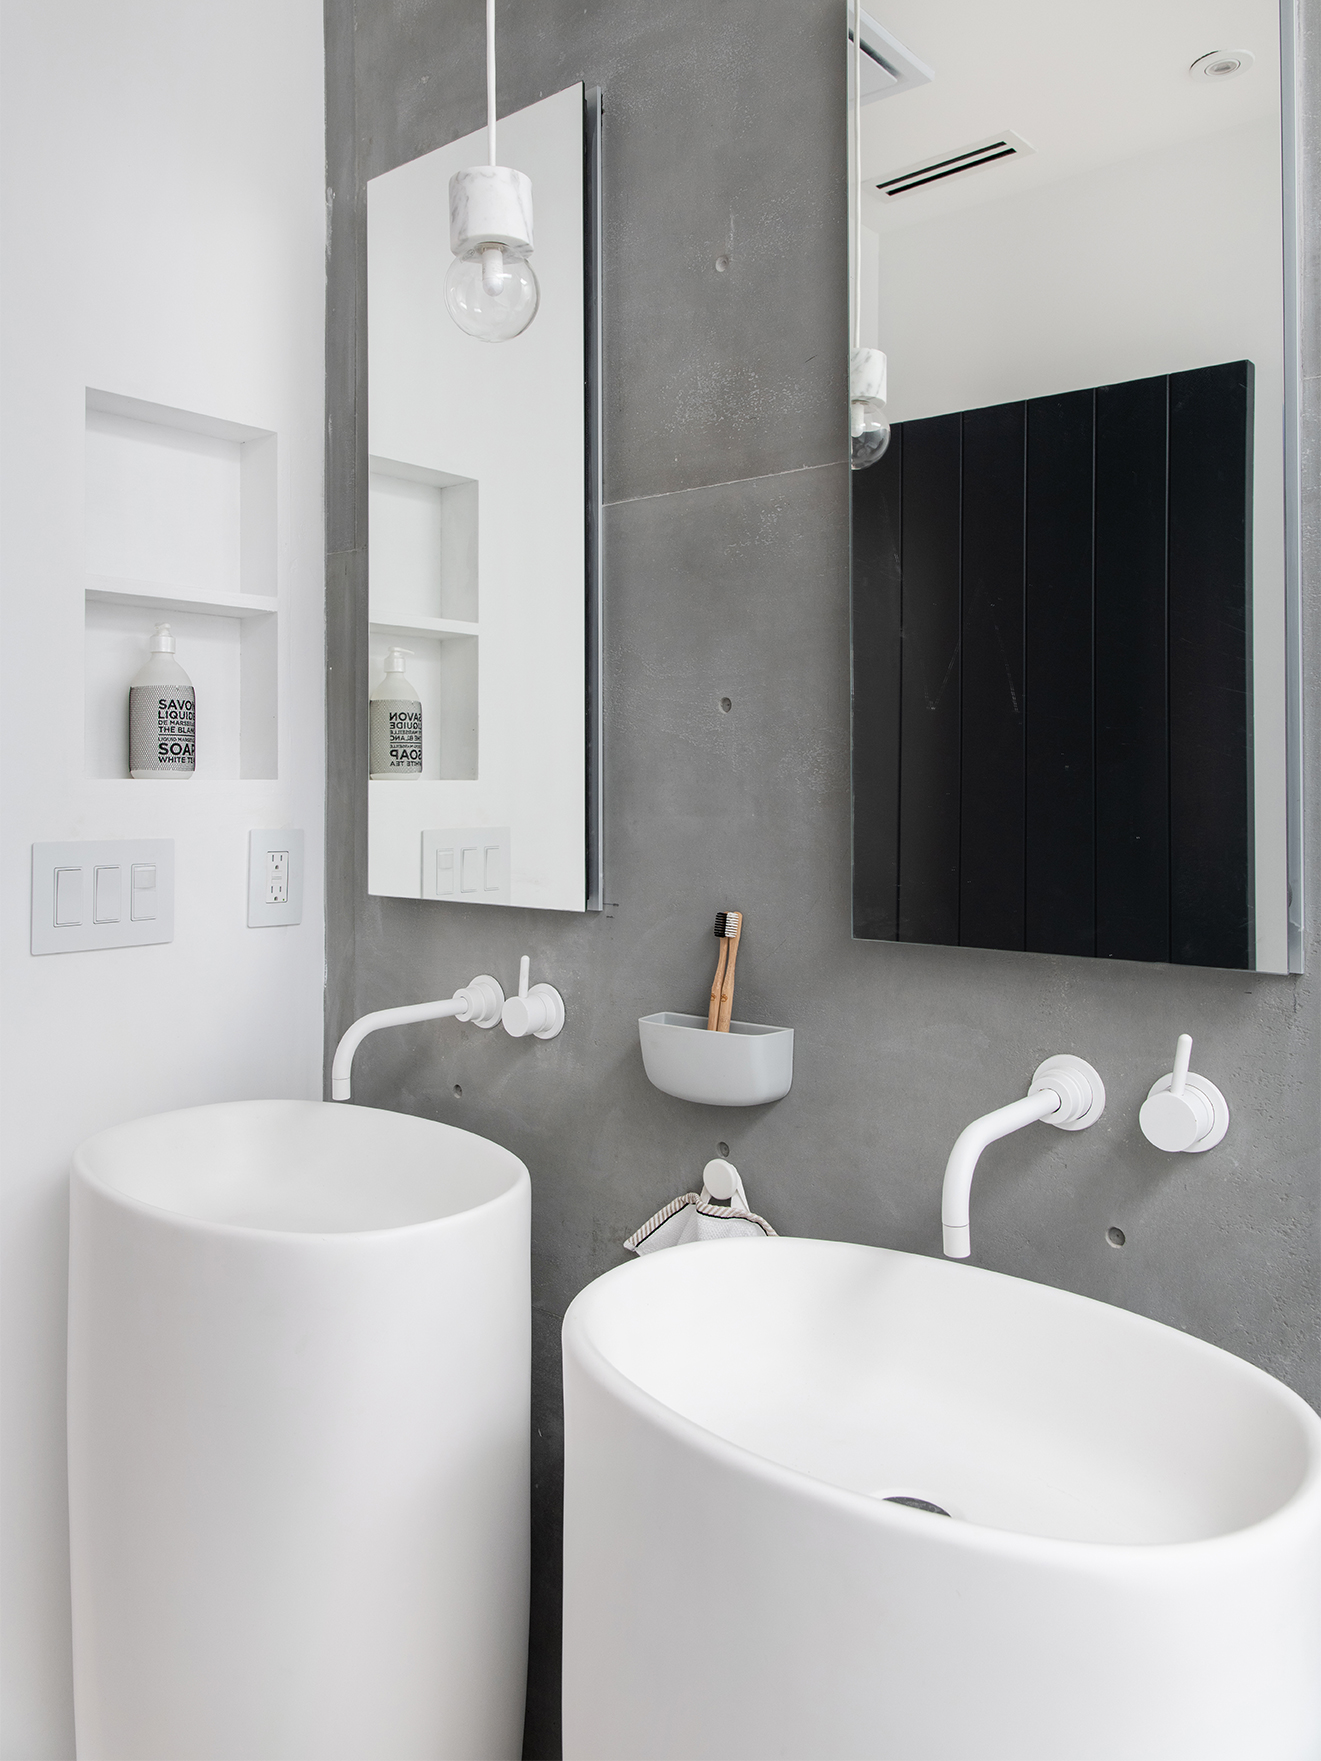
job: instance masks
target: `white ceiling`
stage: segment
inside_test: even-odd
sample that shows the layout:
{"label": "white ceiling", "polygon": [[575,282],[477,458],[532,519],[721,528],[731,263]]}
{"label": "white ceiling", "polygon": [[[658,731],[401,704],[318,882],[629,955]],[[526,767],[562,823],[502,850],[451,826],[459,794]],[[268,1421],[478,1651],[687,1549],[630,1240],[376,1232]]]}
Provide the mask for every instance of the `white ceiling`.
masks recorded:
{"label": "white ceiling", "polygon": [[[934,82],[863,107],[863,187],[914,163],[946,156],[1008,128],[1026,139],[1037,151],[891,201],[866,194],[865,224],[887,232],[1195,137],[1279,115],[1279,34],[1277,0],[863,0],[864,9],[936,72]],[[1190,62],[1215,49],[1247,49],[1256,57],[1250,71],[1222,82],[1188,76]]]}

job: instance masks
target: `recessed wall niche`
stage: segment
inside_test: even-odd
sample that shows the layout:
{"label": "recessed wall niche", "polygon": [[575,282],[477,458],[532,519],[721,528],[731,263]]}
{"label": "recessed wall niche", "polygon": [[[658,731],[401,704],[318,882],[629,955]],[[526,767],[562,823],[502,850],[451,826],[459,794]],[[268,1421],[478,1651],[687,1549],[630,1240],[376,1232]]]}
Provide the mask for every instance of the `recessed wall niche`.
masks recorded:
{"label": "recessed wall niche", "polygon": [[198,705],[197,779],[275,778],[278,752],[277,436],[270,431],[89,388],[86,394],[85,497],[85,771],[90,777],[127,778],[127,706],[130,681],[147,656],[149,638],[156,623],[168,621],[178,641],[177,659],[195,685]]}
{"label": "recessed wall niche", "polygon": [[[478,541],[478,482],[398,460],[373,457],[369,465],[370,680],[374,687],[382,677],[387,649],[395,645],[411,652],[405,673],[421,698],[423,715],[423,779],[472,781],[478,777],[478,670],[479,646]],[[411,780],[373,782],[373,791],[415,787]]]}

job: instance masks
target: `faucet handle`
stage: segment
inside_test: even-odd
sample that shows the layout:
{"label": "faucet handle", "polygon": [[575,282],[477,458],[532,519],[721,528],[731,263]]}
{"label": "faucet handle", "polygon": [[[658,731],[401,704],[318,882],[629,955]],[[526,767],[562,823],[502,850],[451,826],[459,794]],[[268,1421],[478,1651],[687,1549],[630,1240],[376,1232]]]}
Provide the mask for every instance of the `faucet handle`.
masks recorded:
{"label": "faucet handle", "polygon": [[523,1037],[529,1034],[541,1039],[557,1037],[565,1024],[565,1006],[559,992],[548,984],[540,983],[529,988],[530,958],[525,954],[520,961],[519,993],[504,1002],[501,1018],[506,1031],[513,1037]]}
{"label": "faucet handle", "polygon": [[1145,1137],[1156,1147],[1170,1153],[1207,1151],[1222,1141],[1227,1131],[1230,1117],[1227,1102],[1218,1087],[1190,1070],[1192,1038],[1186,1032],[1178,1036],[1173,1070],[1154,1084],[1141,1108],[1138,1122]]}

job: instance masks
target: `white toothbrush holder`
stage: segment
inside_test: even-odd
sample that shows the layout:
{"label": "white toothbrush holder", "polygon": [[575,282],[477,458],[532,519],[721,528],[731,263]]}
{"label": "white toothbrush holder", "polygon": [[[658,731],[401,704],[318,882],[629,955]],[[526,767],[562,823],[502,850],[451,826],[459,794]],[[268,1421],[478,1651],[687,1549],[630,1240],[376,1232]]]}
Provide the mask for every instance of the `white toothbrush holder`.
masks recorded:
{"label": "white toothbrush holder", "polygon": [[655,1087],[678,1098],[714,1106],[753,1106],[778,1100],[789,1092],[793,1079],[793,1029],[732,1020],[728,1032],[709,1031],[706,1016],[664,1011],[639,1018],[639,1033],[646,1076]]}

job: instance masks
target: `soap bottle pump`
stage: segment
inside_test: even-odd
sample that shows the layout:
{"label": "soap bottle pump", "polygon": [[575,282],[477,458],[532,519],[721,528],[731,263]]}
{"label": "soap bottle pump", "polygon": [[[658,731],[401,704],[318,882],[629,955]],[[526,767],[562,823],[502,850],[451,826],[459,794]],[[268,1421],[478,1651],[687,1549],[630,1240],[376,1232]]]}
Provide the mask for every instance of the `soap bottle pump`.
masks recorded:
{"label": "soap bottle pump", "polygon": [[369,775],[372,780],[392,780],[420,777],[423,768],[422,710],[420,697],[405,675],[406,658],[412,651],[392,646],[385,657],[383,678],[371,693],[369,704]]}
{"label": "soap bottle pump", "polygon": [[135,779],[192,777],[195,772],[195,688],[174,657],[176,643],[168,623],[159,623],[151,639],[149,657],[131,681],[129,696],[129,775]]}

